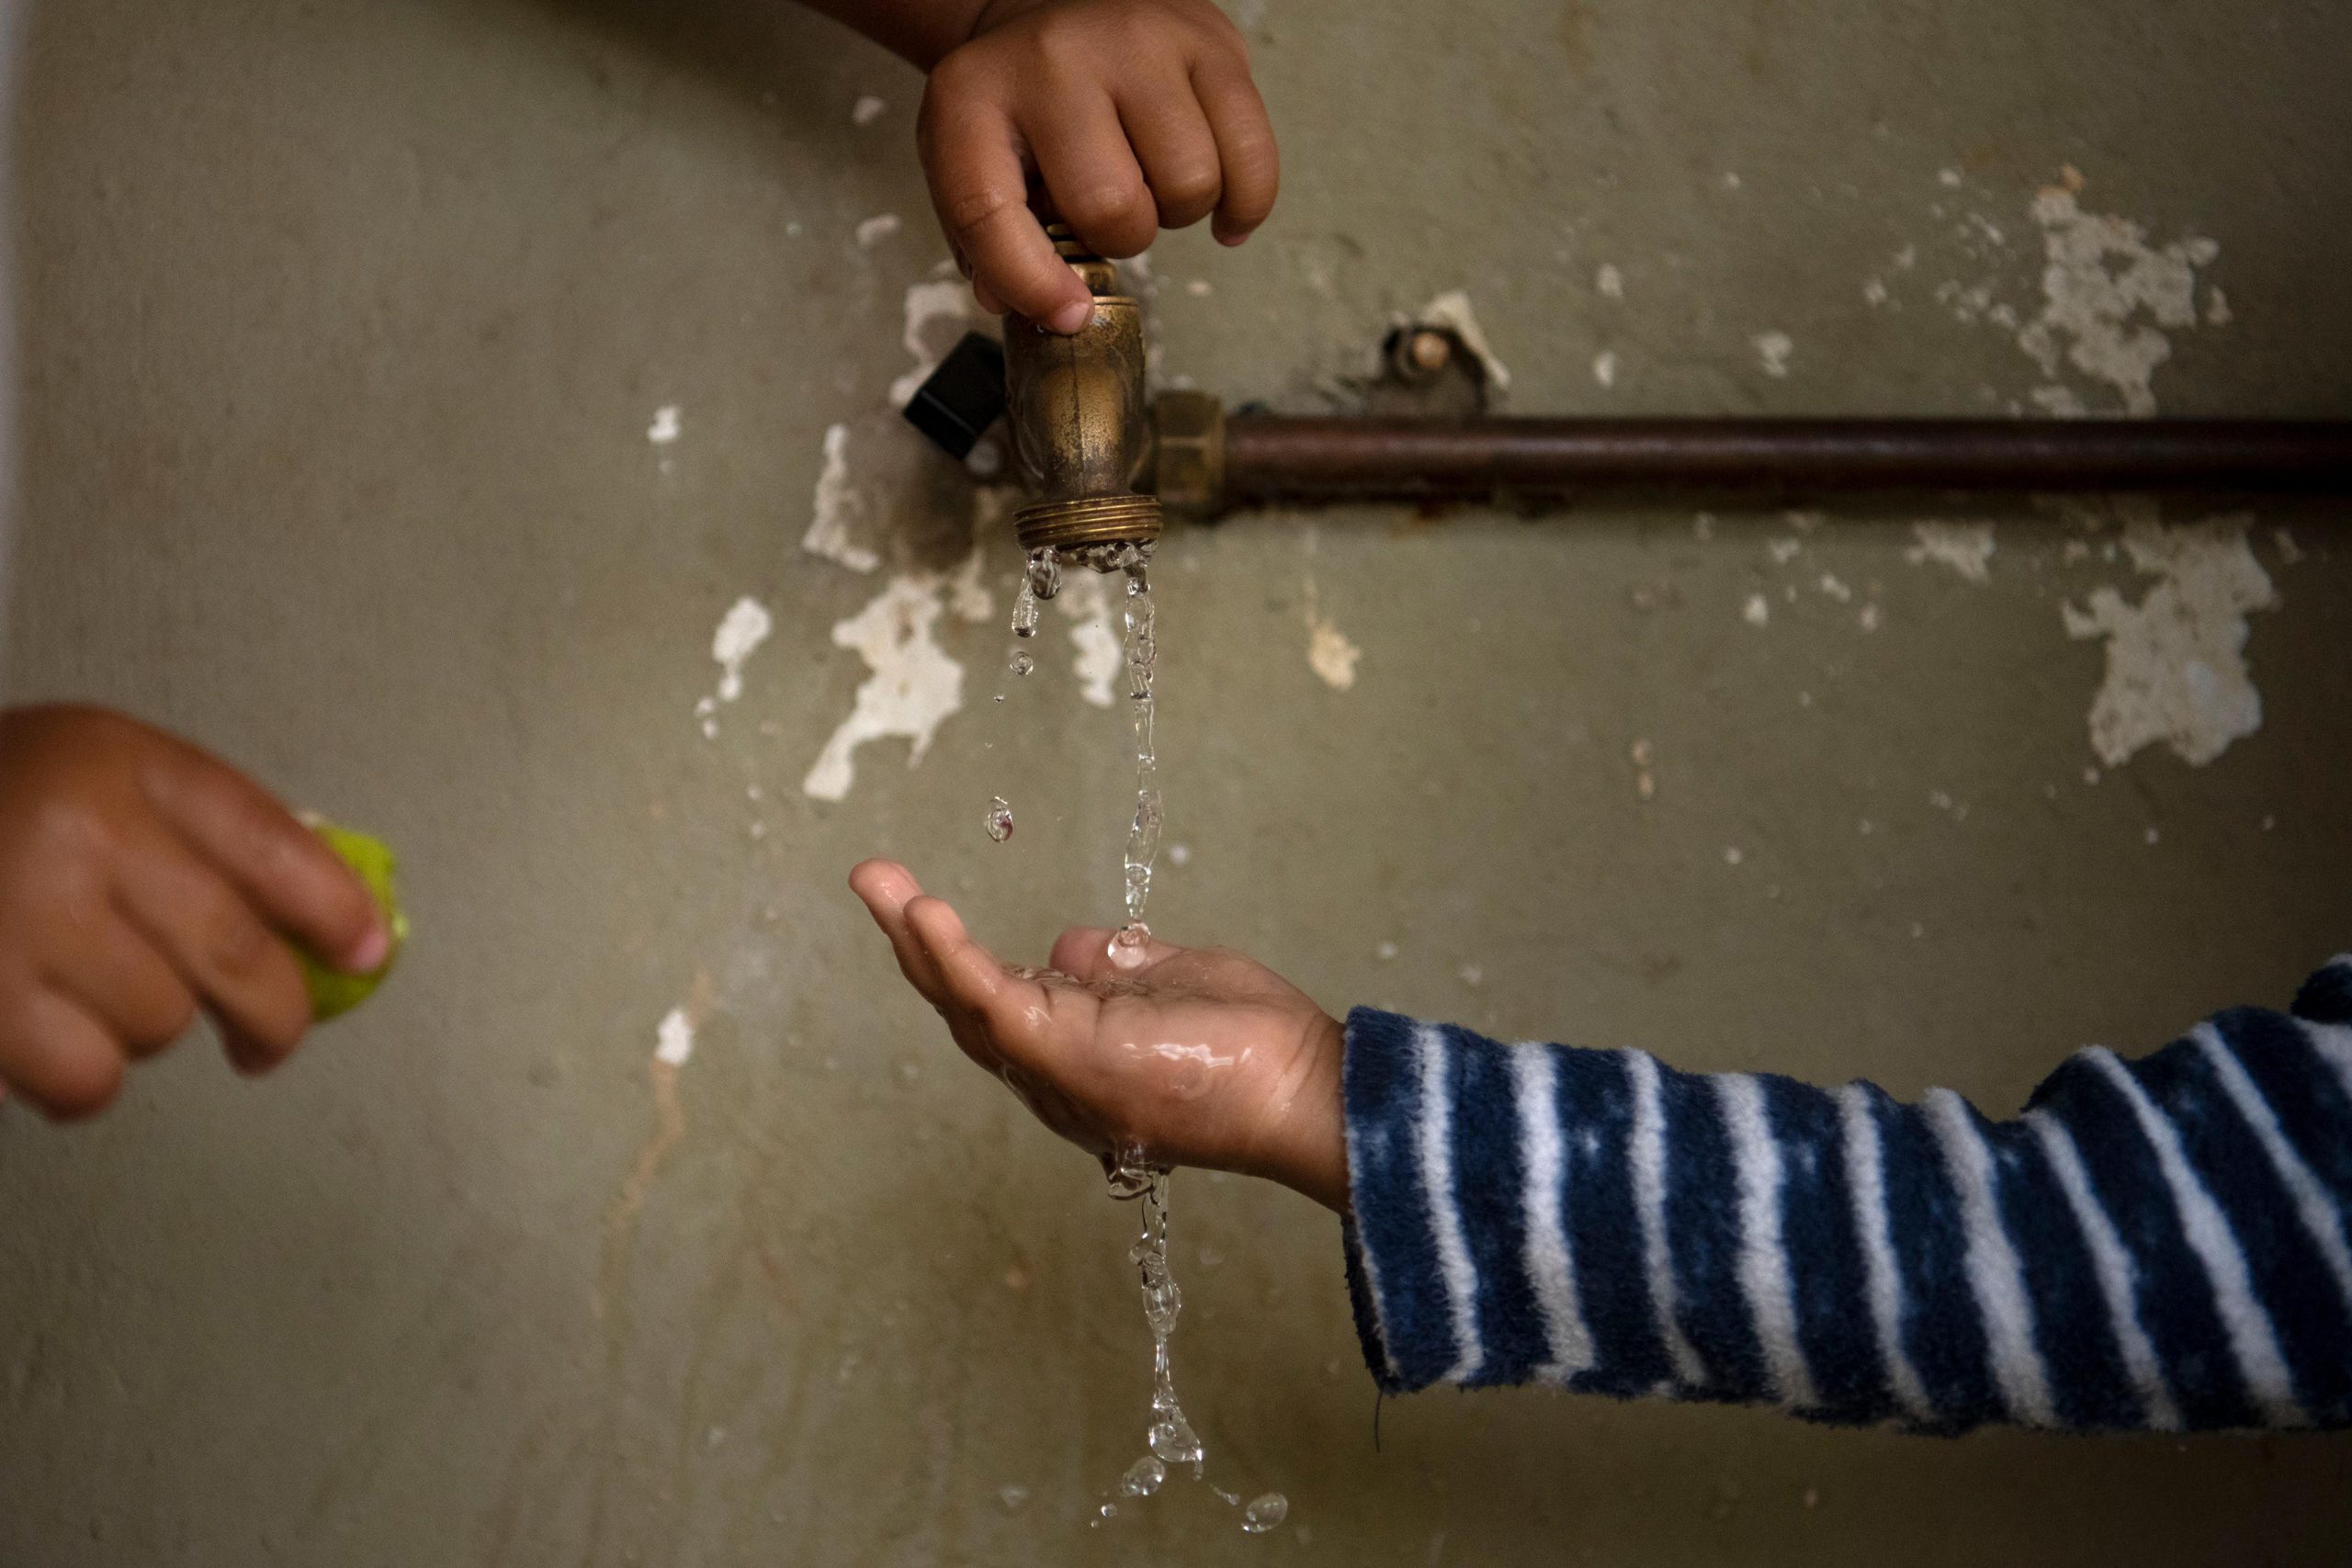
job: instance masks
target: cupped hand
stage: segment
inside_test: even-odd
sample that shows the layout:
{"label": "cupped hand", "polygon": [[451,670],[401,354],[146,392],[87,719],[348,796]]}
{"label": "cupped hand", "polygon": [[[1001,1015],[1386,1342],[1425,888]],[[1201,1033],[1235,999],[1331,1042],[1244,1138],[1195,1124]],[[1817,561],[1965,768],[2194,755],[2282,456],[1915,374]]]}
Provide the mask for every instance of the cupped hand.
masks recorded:
{"label": "cupped hand", "polygon": [[1047,969],[1007,966],[972,939],[947,903],[924,895],[910,872],[888,861],[870,860],[853,871],[850,884],[891,942],[907,980],[942,1014],[964,1054],[1002,1080],[1046,1126],[1111,1165],[1124,1155],[1160,1165],[1193,1165],[1274,1179],[1340,1212],[1348,1200],[1340,1082],[1344,1034],[1337,1021],[1282,977],[1241,954],[1216,949],[1187,949],[1155,941],[1140,951],[1113,953],[1110,931],[1076,927],[1057,939]]}

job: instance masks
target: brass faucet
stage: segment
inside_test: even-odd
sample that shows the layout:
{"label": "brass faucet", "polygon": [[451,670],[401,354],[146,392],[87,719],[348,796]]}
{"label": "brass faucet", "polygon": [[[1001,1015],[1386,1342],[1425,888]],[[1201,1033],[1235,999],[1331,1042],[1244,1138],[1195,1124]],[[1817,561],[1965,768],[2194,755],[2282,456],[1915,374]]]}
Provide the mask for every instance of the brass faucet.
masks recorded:
{"label": "brass faucet", "polygon": [[1016,513],[1016,527],[1023,549],[1069,548],[1156,541],[1162,528],[1159,498],[1136,490],[1151,458],[1152,431],[1145,388],[1145,352],[1141,309],[1136,299],[1122,292],[1116,265],[1092,254],[1063,224],[1048,228],[1057,252],[1079,274],[1095,296],[1091,321],[1073,335],[1057,334],[1015,314],[1005,318],[1007,420],[1015,468],[1035,499]]}

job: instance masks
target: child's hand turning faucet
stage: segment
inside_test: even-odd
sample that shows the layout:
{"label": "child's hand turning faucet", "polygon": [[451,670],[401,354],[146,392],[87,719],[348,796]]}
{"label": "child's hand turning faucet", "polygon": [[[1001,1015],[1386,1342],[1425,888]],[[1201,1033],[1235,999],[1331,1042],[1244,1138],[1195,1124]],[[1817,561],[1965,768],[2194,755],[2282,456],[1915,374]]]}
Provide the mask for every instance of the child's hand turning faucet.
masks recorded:
{"label": "child's hand turning faucet", "polygon": [[928,73],[917,139],[941,226],[984,309],[1013,311],[1060,333],[1075,333],[1089,321],[1091,294],[1048,241],[1038,211],[1056,213],[1099,255],[1123,259],[1148,248],[1159,228],[1184,228],[1208,217],[1219,243],[1238,245],[1270,215],[1279,184],[1276,142],[1238,31],[1209,0],[808,0],[814,7],[861,31]]}

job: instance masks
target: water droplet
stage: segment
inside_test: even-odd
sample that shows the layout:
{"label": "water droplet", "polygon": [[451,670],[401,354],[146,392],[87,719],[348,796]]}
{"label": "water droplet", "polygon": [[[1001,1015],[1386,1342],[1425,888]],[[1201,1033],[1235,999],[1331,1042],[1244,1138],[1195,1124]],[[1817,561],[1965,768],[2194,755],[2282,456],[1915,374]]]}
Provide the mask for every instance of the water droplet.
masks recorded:
{"label": "water droplet", "polygon": [[1061,584],[1061,575],[1058,558],[1055,550],[1048,548],[1032,552],[1028,559],[1024,575],[1024,591],[1037,600],[1050,600],[1057,594]]}
{"label": "water droplet", "polygon": [[992,840],[1001,843],[1008,840],[1012,834],[1014,826],[1012,811],[1008,802],[1001,796],[991,797],[985,821],[986,831]]}
{"label": "water droplet", "polygon": [[1021,649],[1014,653],[1009,663],[1010,671],[1017,677],[1024,677],[1033,672],[1035,667],[1035,659],[1026,649]]}
{"label": "water droplet", "polygon": [[1288,1506],[1286,1497],[1282,1494],[1270,1492],[1252,1500],[1245,1508],[1242,1528],[1246,1533],[1263,1534],[1280,1526],[1286,1519]]}
{"label": "water droplet", "polygon": [[1151,1495],[1159,1490],[1166,1479],[1166,1467],[1159,1459],[1148,1455],[1136,1460],[1122,1476],[1117,1488],[1121,1495],[1130,1497],[1143,1497]]}

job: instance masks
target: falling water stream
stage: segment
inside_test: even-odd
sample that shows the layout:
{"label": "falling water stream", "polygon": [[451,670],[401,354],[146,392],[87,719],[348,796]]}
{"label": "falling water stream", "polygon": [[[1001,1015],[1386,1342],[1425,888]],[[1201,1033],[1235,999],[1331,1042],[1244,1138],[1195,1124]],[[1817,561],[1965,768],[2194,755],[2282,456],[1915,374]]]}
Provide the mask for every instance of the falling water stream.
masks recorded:
{"label": "falling water stream", "polygon": [[[1146,964],[1152,936],[1145,919],[1165,818],[1156,752],[1154,682],[1157,660],[1155,606],[1148,576],[1150,545],[1128,543],[1090,547],[1061,556],[1047,548],[1029,556],[1013,614],[1014,649],[1007,664],[1012,674],[1025,677],[1035,666],[1026,645],[1038,632],[1042,604],[1058,592],[1063,563],[1119,577],[1124,581],[1123,661],[1136,745],[1136,801],[1123,855],[1124,922],[1111,939],[1109,956],[1115,968],[1135,969]],[[1193,1480],[1206,1485],[1204,1445],[1184,1414],[1174,1385],[1170,1344],[1182,1307],[1182,1293],[1171,1271],[1168,1247],[1170,1168],[1151,1163],[1140,1148],[1123,1149],[1108,1175],[1111,1196],[1138,1204],[1140,1233],[1126,1255],[1137,1272],[1145,1315],[1153,1341],[1153,1383],[1144,1452],[1125,1471],[1092,1521],[1097,1527],[1119,1515],[1121,1501],[1132,1502],[1156,1495],[1172,1472],[1189,1471]],[[1265,1493],[1244,1506],[1239,1495],[1210,1484],[1210,1490],[1229,1506],[1242,1509],[1241,1529],[1255,1536],[1275,1529],[1287,1517],[1288,1502],[1281,1493]],[[1012,832],[1012,811],[1002,796],[992,797],[985,823],[990,839],[1003,842]]]}

